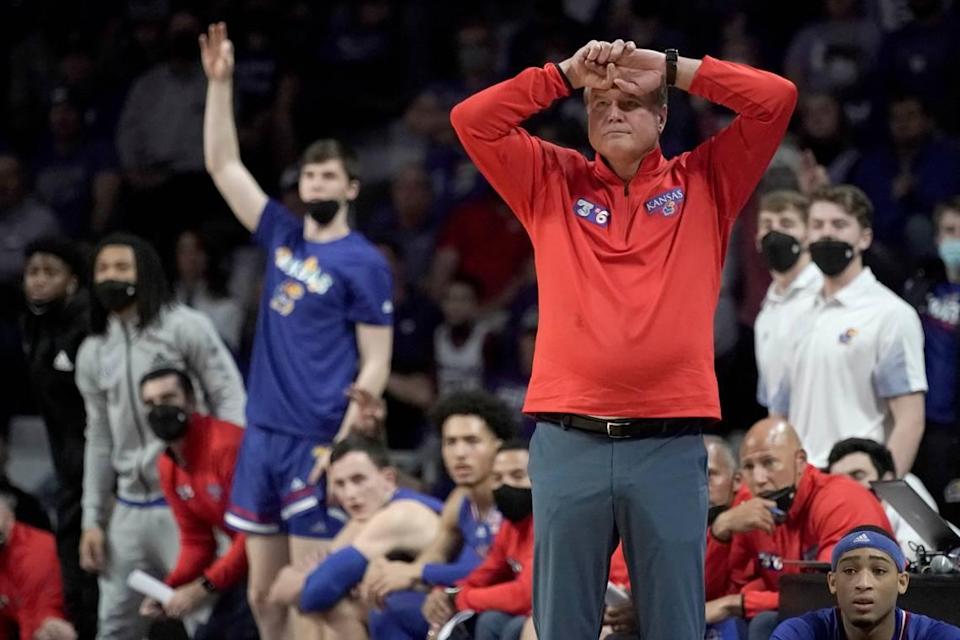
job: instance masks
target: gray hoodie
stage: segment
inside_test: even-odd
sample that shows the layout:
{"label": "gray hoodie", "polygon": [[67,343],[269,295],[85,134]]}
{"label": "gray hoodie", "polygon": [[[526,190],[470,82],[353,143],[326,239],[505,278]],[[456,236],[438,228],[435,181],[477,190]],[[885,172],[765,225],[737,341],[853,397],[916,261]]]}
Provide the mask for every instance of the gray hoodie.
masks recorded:
{"label": "gray hoodie", "polygon": [[205,403],[211,415],[240,425],[244,424],[245,390],[235,363],[207,317],[182,305],[175,304],[164,309],[153,323],[141,330],[136,327],[136,322],[124,322],[111,314],[105,334],[89,336],[82,344],[77,355],[76,383],[84,399],[87,417],[82,506],[82,525],[84,529],[96,526],[104,528],[109,518],[115,486],[118,499],[139,503],[162,499],[156,468],[157,457],[166,445],[154,435],[147,422],[145,408],[139,397],[139,382],[142,376],[155,369],[167,366],[185,369],[197,386],[198,403]]}

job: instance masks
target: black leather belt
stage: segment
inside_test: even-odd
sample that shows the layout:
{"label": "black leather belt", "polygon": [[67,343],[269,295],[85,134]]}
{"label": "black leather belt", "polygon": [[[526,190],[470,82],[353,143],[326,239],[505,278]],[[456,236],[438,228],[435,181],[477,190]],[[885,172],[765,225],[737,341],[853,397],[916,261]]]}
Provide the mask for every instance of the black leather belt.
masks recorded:
{"label": "black leather belt", "polygon": [[692,428],[698,432],[714,421],[706,418],[687,417],[669,418],[644,418],[607,420],[576,414],[554,413],[538,413],[537,419],[564,427],[603,435],[615,439],[655,437],[685,433],[687,429]]}

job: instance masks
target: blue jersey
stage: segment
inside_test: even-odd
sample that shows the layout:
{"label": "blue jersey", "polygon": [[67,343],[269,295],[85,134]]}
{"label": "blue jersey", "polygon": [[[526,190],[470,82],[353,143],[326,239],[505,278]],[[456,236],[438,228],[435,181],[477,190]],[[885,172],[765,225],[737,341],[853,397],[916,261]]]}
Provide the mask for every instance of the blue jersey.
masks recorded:
{"label": "blue jersey", "polygon": [[267,264],[257,324],[248,388],[247,423],[328,443],[335,436],[347,406],[346,391],[355,379],[358,369],[358,351],[355,329],[356,323],[392,326],[392,281],[388,264],[376,248],[355,231],[333,242],[315,243],[303,239],[303,222],[276,201],[270,200],[264,209],[253,239],[267,251]]}
{"label": "blue jersey", "polygon": [[[789,619],[780,624],[771,636],[771,640],[845,640],[846,636],[843,630],[839,609],[829,608],[808,613],[800,617]],[[920,615],[895,609],[896,625],[892,640],[960,640],[960,628]]]}
{"label": "blue jersey", "polygon": [[926,416],[929,421],[942,424],[953,424],[956,417],[956,381],[958,358],[958,324],[960,324],[960,284],[944,283],[939,285],[927,295],[926,308],[921,317],[925,340],[924,344],[927,379],[929,387],[926,397]]}
{"label": "blue jersey", "polygon": [[469,575],[471,571],[483,561],[499,529],[503,517],[498,510],[492,509],[485,520],[480,519],[478,510],[467,496],[462,501],[458,517],[458,526],[463,542],[459,555],[453,562],[442,564],[429,564],[424,567],[422,578],[425,583],[433,585],[451,585]]}
{"label": "blue jersey", "polygon": [[432,496],[426,495],[413,490],[401,487],[396,490],[391,499],[390,502],[402,500],[411,500],[421,504],[438,514],[443,510],[443,502]]}

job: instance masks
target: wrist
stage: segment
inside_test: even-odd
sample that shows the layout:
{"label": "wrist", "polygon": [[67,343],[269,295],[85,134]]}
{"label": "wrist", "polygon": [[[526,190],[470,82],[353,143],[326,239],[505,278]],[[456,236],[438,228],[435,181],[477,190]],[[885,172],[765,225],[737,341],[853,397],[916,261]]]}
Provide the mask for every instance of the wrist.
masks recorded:
{"label": "wrist", "polygon": [[732,536],[732,533],[727,523],[726,514],[723,513],[719,515],[711,526],[710,531],[712,536],[719,541],[725,543],[729,542]]}
{"label": "wrist", "polygon": [[557,64],[557,67],[568,84],[571,90],[576,90],[582,88],[579,78],[575,76],[572,58],[563,61]]}
{"label": "wrist", "polygon": [[205,593],[210,594],[214,594],[219,591],[218,587],[205,575],[201,575],[196,582],[197,586],[202,589]]}

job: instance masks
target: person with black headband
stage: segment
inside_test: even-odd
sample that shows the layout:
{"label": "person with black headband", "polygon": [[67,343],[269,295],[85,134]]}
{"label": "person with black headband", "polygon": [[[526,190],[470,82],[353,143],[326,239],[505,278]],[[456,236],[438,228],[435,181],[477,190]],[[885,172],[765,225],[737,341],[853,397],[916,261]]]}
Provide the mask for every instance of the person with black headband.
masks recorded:
{"label": "person with black headband", "polygon": [[779,190],[766,193],[759,202],[756,244],[768,266],[772,280],[754,325],[755,354],[758,374],[757,401],[763,406],[768,407],[772,396],[785,372],[783,354],[792,335],[791,328],[796,320],[796,307],[806,299],[816,294],[822,286],[823,277],[816,265],[812,263],[806,247],[809,200],[797,191]]}
{"label": "person with black headband", "polygon": [[873,526],[858,526],[843,537],[834,548],[830,558],[831,570],[827,577],[829,591],[837,597],[837,607],[826,608],[784,621],[774,631],[771,640],[895,640],[960,640],[960,628],[898,608],[896,604],[898,596],[906,593],[909,585],[909,575],[906,571],[906,558],[896,542],[886,531]]}
{"label": "person with black headband", "polygon": [[79,559],[79,545],[81,533],[81,505],[86,418],[82,398],[75,381],[75,365],[79,348],[89,332],[89,295],[85,285],[85,258],[76,244],[61,237],[45,237],[32,242],[26,249],[23,288],[26,308],[21,318],[21,329],[30,385],[44,421],[57,482],[56,528],[57,550],[63,579],[65,608],[81,640],[91,640],[96,633],[97,582],[95,577],[81,570]]}
{"label": "person with black headband", "polygon": [[[246,534],[251,564],[249,598],[264,640],[278,640],[286,635],[287,609],[271,604],[267,597],[280,569],[289,561],[298,564],[326,547],[344,523],[327,512],[323,475],[332,445],[346,437],[354,428],[372,433],[372,426],[363,417],[367,399],[378,400],[384,391],[390,372],[393,315],[391,270],[377,248],[348,226],[348,210],[359,194],[358,163],[353,152],[340,142],[330,139],[314,141],[302,155],[298,188],[308,214],[301,218],[265,194],[241,161],[232,104],[233,48],[224,23],[216,23],[200,39],[201,56],[208,83],[204,122],[204,152],[207,171],[239,221],[251,232],[268,257],[249,379],[248,428],[238,462],[238,473],[226,522]],[[297,638],[319,637],[318,625],[295,610],[293,618]]]}
{"label": "person with black headband", "polygon": [[220,418],[243,425],[246,396],[238,368],[207,317],[171,300],[159,257],[150,244],[130,234],[113,234],[103,239],[94,252],[90,314],[91,333],[78,350],[75,381],[84,401],[86,417],[80,556],[81,567],[99,575],[99,640],[138,638],[145,634],[147,623],[138,613],[141,598],[127,586],[127,576],[135,569],[164,576],[173,566],[178,554],[177,528],[159,484],[155,461],[167,445],[150,430],[146,411],[138,397],[137,381],[160,363],[187,371],[199,382],[206,411]]}
{"label": "person with black headband", "polygon": [[[256,626],[246,604],[245,587],[247,564],[243,535],[230,531],[223,522],[243,432],[242,427],[198,412],[193,383],[183,370],[171,367],[154,369],[142,377],[140,383],[140,397],[148,410],[147,420],[152,432],[167,445],[166,452],[157,459],[157,467],[161,488],[177,523],[181,545],[176,565],[164,578],[165,583],[174,588],[174,595],[165,605],[147,597],[141,604],[140,613],[149,618],[167,617],[180,619],[217,597],[217,602],[210,619],[192,635],[195,640],[218,638],[257,638]],[[217,557],[218,531],[230,537],[231,545],[223,554]]]}
{"label": "person with black headband", "polygon": [[893,455],[898,478],[911,470],[924,430],[924,394],[927,390],[922,329],[916,310],[878,281],[862,258],[872,241],[872,203],[860,189],[846,184],[820,188],[812,194],[807,227],[810,256],[825,277],[821,290],[796,307],[797,322],[793,325],[793,341],[784,354],[788,374],[782,377],[770,405],[771,413],[788,417],[798,432],[812,464],[825,467],[833,444],[848,437],[868,438],[885,443]]}
{"label": "person with black headband", "polygon": [[746,508],[758,500],[770,513],[770,519],[757,519],[754,524],[734,530],[718,530],[719,517],[712,525],[711,534],[729,547],[728,566],[707,567],[709,571],[726,571],[726,576],[708,575],[708,583],[727,580],[729,594],[706,603],[707,622],[718,622],[732,616],[741,616],[750,619],[750,637],[767,638],[776,624],[779,604],[779,580],[782,575],[799,572],[799,566],[790,562],[813,559],[827,562],[834,547],[847,531],[858,524],[874,524],[889,532],[890,525],[880,504],[870,492],[848,477],[825,474],[807,462],[807,456],[794,429],[782,419],[766,418],[754,424],[745,436],[740,448],[740,472],[754,499],[732,508],[727,514]]}

